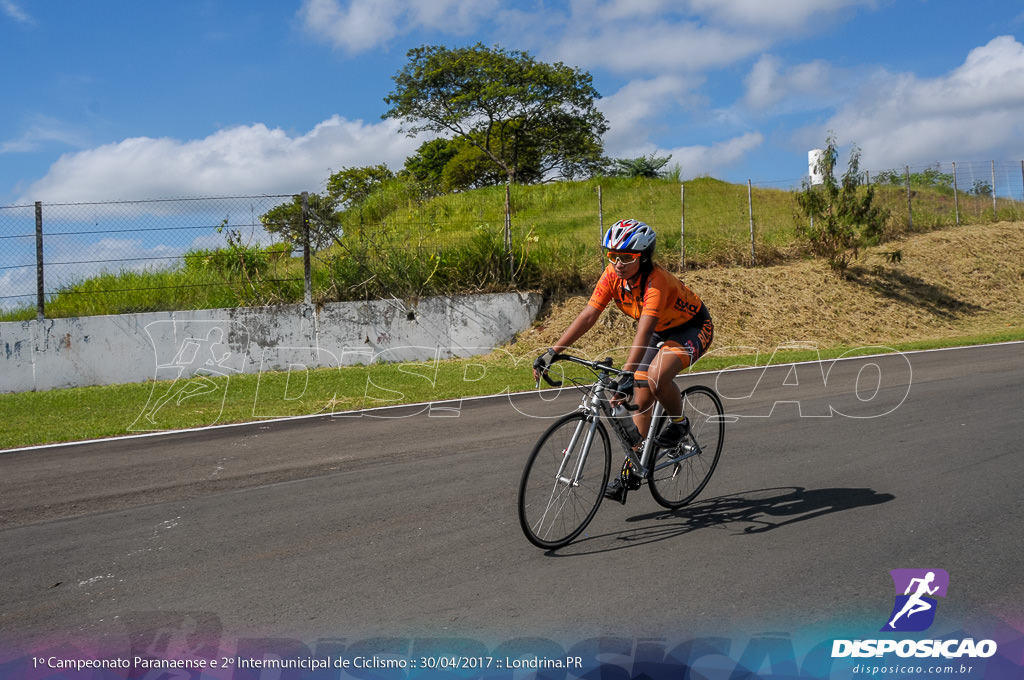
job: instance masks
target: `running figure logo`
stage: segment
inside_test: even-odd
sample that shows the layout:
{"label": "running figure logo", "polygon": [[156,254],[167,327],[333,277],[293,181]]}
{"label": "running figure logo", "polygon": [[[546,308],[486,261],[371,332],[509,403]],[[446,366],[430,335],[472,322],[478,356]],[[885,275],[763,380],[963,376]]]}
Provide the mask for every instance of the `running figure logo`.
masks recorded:
{"label": "running figure logo", "polygon": [[949,574],[943,569],[898,569],[890,571],[896,591],[895,603],[888,622],[881,631],[922,632],[931,626],[935,617],[937,602],[936,597],[946,597],[949,580]]}

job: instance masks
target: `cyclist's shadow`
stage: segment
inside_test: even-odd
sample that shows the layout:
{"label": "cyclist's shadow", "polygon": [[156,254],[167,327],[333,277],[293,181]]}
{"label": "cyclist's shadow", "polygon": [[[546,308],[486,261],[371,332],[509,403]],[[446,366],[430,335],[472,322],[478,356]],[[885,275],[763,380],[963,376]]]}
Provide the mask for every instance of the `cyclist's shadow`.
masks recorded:
{"label": "cyclist's shadow", "polygon": [[[627,521],[641,526],[601,535],[587,535],[558,552],[563,555],[623,549],[669,539],[707,528],[726,528],[740,535],[762,533],[836,512],[888,502],[894,499],[894,495],[863,488],[833,488],[810,490],[800,487],[783,487],[749,491],[701,500],[677,510],[663,510],[631,517]],[[609,537],[616,540],[611,546],[606,542]],[[593,541],[600,541],[601,547],[597,547]],[[632,493],[647,492],[645,488]],[[587,549],[588,542],[592,549]]]}

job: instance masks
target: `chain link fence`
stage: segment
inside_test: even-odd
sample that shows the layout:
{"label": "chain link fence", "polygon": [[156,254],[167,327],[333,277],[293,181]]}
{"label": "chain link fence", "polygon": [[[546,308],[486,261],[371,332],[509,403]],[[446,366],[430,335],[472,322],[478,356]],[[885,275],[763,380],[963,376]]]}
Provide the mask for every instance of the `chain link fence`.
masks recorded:
{"label": "chain link fence", "polygon": [[[806,186],[807,177],[737,185],[710,179],[625,185],[612,179],[583,183],[590,193],[580,200],[577,188],[550,184],[544,191],[498,187],[396,208],[382,221],[371,208],[339,214],[308,194],[0,206],[0,319],[11,320],[131,312],[414,296],[419,292],[484,291],[537,283],[537,253],[559,259],[580,276],[601,263],[598,245],[603,231],[618,218],[637,217],[658,227],[660,257],[679,269],[720,264],[755,266],[770,263],[794,241],[799,221],[794,194]],[[864,173],[862,182],[874,185],[877,203],[889,210],[892,231],[917,231],[974,222],[1024,219],[1024,161],[935,164]]]}
{"label": "chain link fence", "polygon": [[[175,288],[182,297],[190,286],[199,289],[235,286],[242,282],[230,272],[242,273],[229,259],[250,250],[261,249],[271,261],[275,251],[289,254],[291,248],[278,244],[264,229],[259,217],[289,196],[252,196],[92,203],[38,203],[27,206],[0,206],[0,309],[34,307],[41,318],[49,301],[59,294],[88,306],[87,299],[100,293],[111,296],[144,291],[154,297],[150,307],[157,308]],[[171,284],[168,272],[195,272],[192,285],[181,281]],[[146,286],[139,285],[143,278],[151,279]],[[208,274],[216,268],[224,276]]]}

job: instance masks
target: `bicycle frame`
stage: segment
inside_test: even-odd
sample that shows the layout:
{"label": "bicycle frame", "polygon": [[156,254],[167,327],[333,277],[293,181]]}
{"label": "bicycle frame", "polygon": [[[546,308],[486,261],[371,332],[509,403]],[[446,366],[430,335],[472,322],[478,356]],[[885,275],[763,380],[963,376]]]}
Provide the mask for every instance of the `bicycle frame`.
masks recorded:
{"label": "bicycle frame", "polygon": [[[654,442],[667,414],[656,400],[652,405],[650,429],[642,446],[628,430],[625,416],[614,412],[612,402],[622,398],[616,379],[633,373],[611,367],[611,358],[599,363],[559,354],[553,360],[565,360],[583,365],[598,374],[597,380],[574,381],[584,395],[576,412],[563,415],[551,425],[534,446],[520,480],[518,510],[520,524],[527,538],[538,547],[549,549],[564,546],[579,536],[593,518],[608,490],[612,449],[608,428],[613,431],[630,466],[622,469],[620,503],[628,490],[646,482],[656,503],[673,510],[684,506],[696,498],[711,477],[721,452],[725,423],[720,398],[706,386],[692,385],[681,391],[685,410],[690,411],[691,425],[682,444],[668,448],[657,447]],[[540,375],[553,387],[562,386],[545,372]],[[627,411],[636,411],[639,407],[630,404]]]}
{"label": "bicycle frame", "polygon": [[[630,446],[617,416],[613,415],[611,405],[605,393],[612,391],[610,379],[612,372],[618,376],[630,375],[629,371],[624,371],[610,367],[611,359],[607,359],[603,362],[591,362],[567,355],[561,355],[564,359],[599,371],[598,378],[589,394],[585,395],[578,409],[590,416],[583,450],[585,454],[579,459],[571,477],[564,477],[564,468],[559,470],[559,480],[574,486],[578,484],[580,472],[584,464],[595,434],[598,420],[603,417],[609,424],[623,448],[625,454],[633,464],[641,478],[646,478],[648,471],[648,463],[652,463],[656,450],[650,431],[645,438],[639,452]],[[664,409],[660,402],[654,401],[650,427],[652,432],[664,414]],[[568,450],[573,450],[583,430],[583,423],[581,422],[570,443]],[[692,449],[684,456],[676,456],[665,464],[672,464],[699,452],[696,447],[688,447]],[[561,382],[552,381],[545,376],[550,385],[560,386]]]}

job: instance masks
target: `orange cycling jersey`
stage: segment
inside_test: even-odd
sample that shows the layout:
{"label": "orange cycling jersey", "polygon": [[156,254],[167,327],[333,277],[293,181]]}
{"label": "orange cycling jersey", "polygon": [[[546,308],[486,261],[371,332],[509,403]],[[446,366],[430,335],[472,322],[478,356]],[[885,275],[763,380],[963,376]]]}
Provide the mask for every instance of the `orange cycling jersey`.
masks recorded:
{"label": "orange cycling jersey", "polygon": [[681,325],[692,319],[703,306],[701,299],[681,281],[659,265],[655,265],[648,276],[644,290],[640,290],[642,276],[637,277],[632,285],[615,274],[613,265],[609,265],[603,273],[588,303],[602,312],[613,299],[621,311],[632,318],[639,320],[641,316],[655,316],[658,320],[654,331],[658,332]]}

